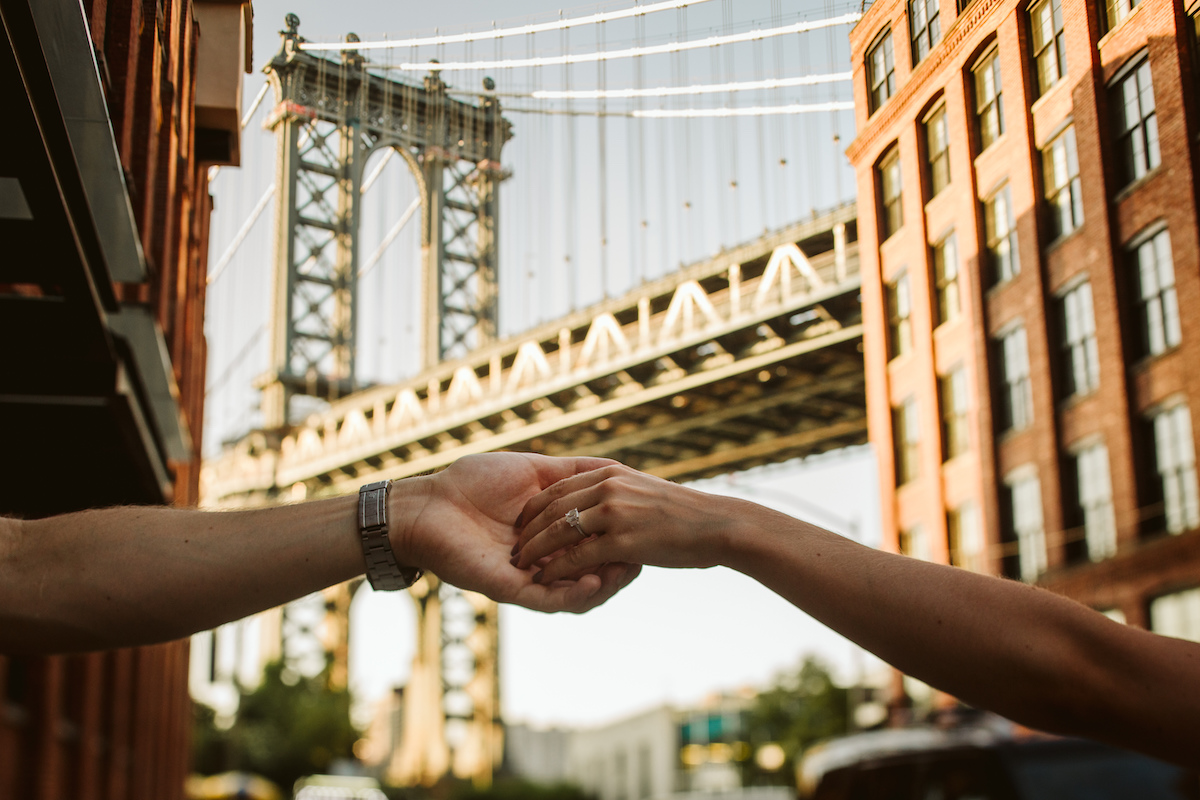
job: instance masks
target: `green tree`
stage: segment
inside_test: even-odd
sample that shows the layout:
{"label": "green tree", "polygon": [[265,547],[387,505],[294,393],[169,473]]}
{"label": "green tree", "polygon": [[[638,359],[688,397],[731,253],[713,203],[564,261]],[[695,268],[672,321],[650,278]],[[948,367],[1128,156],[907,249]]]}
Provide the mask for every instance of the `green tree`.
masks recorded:
{"label": "green tree", "polygon": [[806,748],[821,740],[847,733],[849,729],[849,690],[834,684],[827,668],[817,659],[811,656],[806,658],[796,671],[783,674],[771,688],[759,694],[747,717],[747,728],[752,749],[756,751],[765,744],[776,743],[782,747],[786,758],[783,767],[773,773],[764,773],[751,759],[744,767],[743,779],[748,785],[785,782],[794,786],[794,768],[796,761]]}
{"label": "green tree", "polygon": [[234,725],[224,731],[214,727],[212,710],[197,704],[193,740],[193,764],[197,771],[207,774],[229,770],[240,770],[261,774],[287,791],[298,777],[327,771],[335,759],[352,757],[352,747],[360,735],[349,720],[350,696],[348,691],[331,689],[325,673],[311,679],[287,674],[281,662],[273,662],[265,668],[262,682],[253,690],[242,694]]}

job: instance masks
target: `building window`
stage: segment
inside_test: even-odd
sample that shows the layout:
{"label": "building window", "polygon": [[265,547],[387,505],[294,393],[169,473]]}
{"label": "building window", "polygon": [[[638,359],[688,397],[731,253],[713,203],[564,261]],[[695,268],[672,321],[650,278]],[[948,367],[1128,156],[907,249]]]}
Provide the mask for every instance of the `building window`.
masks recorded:
{"label": "building window", "polygon": [[967,452],[970,446],[967,412],[968,408],[968,391],[965,370],[961,367],[939,378],[939,392],[942,426],[943,460],[948,460]]}
{"label": "building window", "polygon": [[1039,94],[1044,94],[1067,74],[1067,69],[1063,19],[1060,0],[1041,0],[1030,8],[1030,20]]}
{"label": "building window", "polygon": [[1187,404],[1178,404],[1168,409],[1160,411],[1151,418],[1153,428],[1156,464],[1161,483],[1166,530],[1174,535],[1200,526],[1200,494],[1197,487],[1197,472],[1190,413]]}
{"label": "building window", "polygon": [[911,298],[908,276],[902,273],[894,282],[887,284],[885,289],[887,306],[889,358],[896,358],[910,352],[912,348],[911,313]]}
{"label": "building window", "polygon": [[1117,549],[1116,528],[1109,461],[1106,446],[1100,442],[1074,453],[1073,460],[1076,498],[1078,506],[1078,519],[1082,522],[1087,555],[1093,562],[1114,556]]}
{"label": "building window", "polygon": [[908,5],[913,64],[915,66],[924,59],[940,39],[939,0],[909,0]]}
{"label": "building window", "polygon": [[1016,228],[1009,186],[1005,185],[984,202],[986,243],[992,281],[997,284],[1010,280],[1020,272]]}
{"label": "building window", "polygon": [[935,196],[951,182],[950,171],[947,115],[944,104],[933,112],[925,121],[926,146],[931,196]]}
{"label": "building window", "polygon": [[1007,520],[1009,527],[1006,539],[1016,544],[1015,570],[1009,567],[1010,577],[1017,577],[1026,582],[1033,582],[1047,568],[1047,555],[1039,480],[1031,470],[1023,470],[1026,474],[1008,479],[1004,487]]}
{"label": "building window", "polygon": [[981,151],[985,150],[1004,133],[1002,89],[998,49],[994,49],[979,61],[974,70],[976,117]]}
{"label": "building window", "polygon": [[1111,105],[1115,115],[1118,161],[1119,185],[1123,187],[1141,178],[1160,164],[1160,157],[1155,102],[1148,59],[1144,59],[1141,63],[1126,74],[1112,89]]}
{"label": "building window", "polygon": [[876,111],[895,93],[894,59],[892,39],[890,30],[882,35],[867,53],[867,67],[870,103],[870,114]]}
{"label": "building window", "polygon": [[1157,356],[1181,343],[1180,315],[1175,285],[1172,250],[1167,229],[1163,229],[1139,245],[1135,251],[1137,291],[1142,339],[1143,355]]}
{"label": "building window", "polygon": [[1062,364],[1064,380],[1064,393],[1066,397],[1088,394],[1098,388],[1099,376],[1099,364],[1091,288],[1089,282],[1084,282],[1063,295],[1059,301],[1060,308]]}
{"label": "building window", "polygon": [[1046,198],[1050,209],[1050,239],[1054,240],[1073,231],[1083,223],[1082,195],[1073,125],[1048,143],[1042,152]]}
{"label": "building window", "polygon": [[915,398],[909,398],[893,410],[893,429],[896,469],[896,484],[900,486],[910,482],[918,477],[919,465],[919,424],[917,414],[917,404]]}
{"label": "building window", "polygon": [[1111,30],[1119,26],[1139,4],[1140,0],[1106,0],[1105,5],[1105,20],[1107,25],[1107,29]]}
{"label": "building window", "polygon": [[881,240],[885,240],[898,231],[903,225],[901,161],[898,148],[894,148],[880,163],[879,174],[882,204],[882,212],[881,216],[882,228]]}
{"label": "building window", "polygon": [[926,561],[932,560],[929,538],[923,525],[917,523],[906,529],[899,532],[899,550],[901,554],[914,558]]}
{"label": "building window", "polygon": [[959,263],[957,253],[955,233],[951,233],[933,246],[933,260],[936,297],[937,324],[953,321],[961,315],[961,305],[959,285]]}
{"label": "building window", "polygon": [[1152,631],[1164,635],[1200,642],[1200,588],[1191,588],[1183,591],[1161,596],[1153,600],[1150,605],[1150,627]]}
{"label": "building window", "polygon": [[1033,405],[1026,332],[1022,325],[999,337],[996,347],[999,376],[1001,380],[998,418],[1000,432],[1023,430],[1032,423]]}
{"label": "building window", "polygon": [[975,502],[967,501],[958,507],[947,511],[947,525],[949,556],[952,565],[976,572],[987,572],[986,556],[978,510]]}

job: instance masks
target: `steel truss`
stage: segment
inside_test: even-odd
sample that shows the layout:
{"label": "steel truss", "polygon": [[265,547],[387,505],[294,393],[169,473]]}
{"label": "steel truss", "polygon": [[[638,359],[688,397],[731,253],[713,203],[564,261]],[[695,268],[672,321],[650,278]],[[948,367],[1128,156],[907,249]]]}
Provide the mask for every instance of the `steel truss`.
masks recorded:
{"label": "steel truss", "polygon": [[275,90],[276,106],[267,123],[277,136],[277,204],[272,352],[271,370],[262,380],[265,427],[281,430],[304,415],[292,407],[296,394],[333,400],[359,389],[355,376],[359,218],[364,167],[373,152],[391,147],[406,160],[416,179],[422,203],[422,350],[425,369],[493,341],[496,329],[497,185],[504,178],[499,155],[512,130],[495,98],[481,97],[477,106],[451,98],[436,69],[418,87],[373,74],[370,63],[355,51],[345,51],[336,62],[300,50],[299,18],[289,13],[283,47],[265,69]]}

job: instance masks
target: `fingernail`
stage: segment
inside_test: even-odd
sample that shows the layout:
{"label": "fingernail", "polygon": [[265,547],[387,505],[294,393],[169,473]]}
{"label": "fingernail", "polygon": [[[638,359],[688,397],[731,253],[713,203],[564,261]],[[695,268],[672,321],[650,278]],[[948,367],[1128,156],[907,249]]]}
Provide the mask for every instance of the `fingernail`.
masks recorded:
{"label": "fingernail", "polygon": [[518,517],[514,524],[514,528],[518,528],[522,527],[523,519],[523,510],[518,516]]}
{"label": "fingernail", "polygon": [[515,567],[518,566],[520,559],[518,555],[514,555],[510,561],[511,565]]}
{"label": "fingernail", "polygon": [[539,571],[534,575],[532,579],[534,583],[542,584],[544,577],[544,571]]}
{"label": "fingernail", "polygon": [[518,541],[513,547],[511,551],[510,550],[510,555],[515,556],[519,553],[520,547],[520,542]]}

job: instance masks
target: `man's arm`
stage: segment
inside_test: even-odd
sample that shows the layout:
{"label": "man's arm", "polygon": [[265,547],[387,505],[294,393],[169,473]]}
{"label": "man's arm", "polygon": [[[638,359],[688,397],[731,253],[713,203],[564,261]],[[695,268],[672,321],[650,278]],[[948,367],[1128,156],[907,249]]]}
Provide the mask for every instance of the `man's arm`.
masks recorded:
{"label": "man's arm", "polygon": [[[356,495],[257,510],[212,512],[151,507],[129,507],[79,512],[31,522],[0,518],[0,652],[57,652],[132,645],[169,640],[249,615],[362,574],[364,566],[357,521]],[[389,492],[390,537],[398,562],[430,570],[456,586],[544,611],[584,611],[604,601],[636,574],[636,568],[613,564],[579,579],[540,586],[508,562],[516,537],[513,524],[525,500],[561,478],[600,463],[594,459],[564,460],[509,453],[467,457],[438,475],[396,481]]]}

